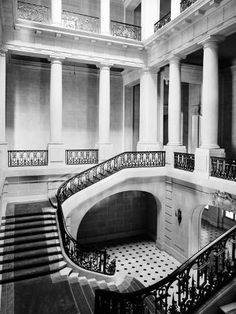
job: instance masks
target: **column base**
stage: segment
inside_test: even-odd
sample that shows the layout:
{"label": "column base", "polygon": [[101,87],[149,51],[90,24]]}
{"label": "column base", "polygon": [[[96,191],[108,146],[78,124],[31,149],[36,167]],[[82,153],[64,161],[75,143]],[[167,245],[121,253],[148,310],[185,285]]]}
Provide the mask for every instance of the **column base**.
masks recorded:
{"label": "column base", "polygon": [[174,167],[174,152],[177,152],[186,153],[186,147],[181,145],[167,145],[163,147],[166,152],[166,164],[171,166]]}
{"label": "column base", "polygon": [[99,151],[98,155],[99,157],[99,162],[102,162],[112,157],[113,155],[113,144],[111,143],[97,143],[96,147]]}
{"label": "column base", "polygon": [[0,142],[0,173],[2,173],[2,171],[6,170],[8,166],[8,162],[7,164],[8,158],[8,143],[6,142]]}
{"label": "column base", "polygon": [[56,167],[65,165],[65,148],[64,143],[56,142],[51,142],[53,143],[48,143],[48,162],[49,166]]}
{"label": "column base", "polygon": [[193,171],[205,173],[208,176],[210,172],[210,157],[212,156],[225,158],[225,150],[220,148],[197,148],[195,152],[195,170]]}
{"label": "column base", "polygon": [[137,145],[137,151],[162,151],[163,149],[163,145],[159,142],[149,143],[151,142],[144,143],[146,142],[138,142]]}

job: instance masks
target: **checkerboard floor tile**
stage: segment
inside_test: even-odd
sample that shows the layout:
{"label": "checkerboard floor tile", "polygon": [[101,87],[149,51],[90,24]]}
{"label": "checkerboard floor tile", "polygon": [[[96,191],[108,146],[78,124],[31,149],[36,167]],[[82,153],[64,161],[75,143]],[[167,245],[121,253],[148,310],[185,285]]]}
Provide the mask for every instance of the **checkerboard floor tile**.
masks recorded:
{"label": "checkerboard floor tile", "polygon": [[178,261],[165,252],[160,250],[156,247],[155,242],[149,241],[137,241],[139,242],[123,243],[120,245],[111,245],[106,247],[111,259],[116,258],[117,272],[125,273],[136,278],[146,286],[153,284],[160,280],[164,278],[169,274],[173,272],[180,264]]}
{"label": "checkerboard floor tile", "polygon": [[212,225],[208,222],[204,220],[202,220],[201,225],[201,248],[205,246],[209,243],[213,241],[225,232],[227,230],[225,230],[221,228],[216,228],[216,227]]}

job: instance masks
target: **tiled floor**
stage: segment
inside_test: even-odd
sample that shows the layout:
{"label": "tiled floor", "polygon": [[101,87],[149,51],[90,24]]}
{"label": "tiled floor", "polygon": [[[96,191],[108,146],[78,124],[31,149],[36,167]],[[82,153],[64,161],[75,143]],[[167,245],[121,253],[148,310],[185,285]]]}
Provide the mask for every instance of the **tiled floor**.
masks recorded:
{"label": "tiled floor", "polygon": [[107,250],[110,255],[111,259],[116,258],[117,272],[126,272],[126,274],[133,276],[136,278],[146,286],[148,286],[164,278],[179,266],[181,264],[179,262],[168,254],[159,250],[153,241],[140,241],[132,242],[128,241],[130,242],[120,244],[107,246]]}
{"label": "tiled floor", "polygon": [[226,230],[219,228],[217,228],[212,225],[208,222],[204,220],[202,220],[201,225],[201,248],[202,248],[209,243],[213,241],[226,231]]}

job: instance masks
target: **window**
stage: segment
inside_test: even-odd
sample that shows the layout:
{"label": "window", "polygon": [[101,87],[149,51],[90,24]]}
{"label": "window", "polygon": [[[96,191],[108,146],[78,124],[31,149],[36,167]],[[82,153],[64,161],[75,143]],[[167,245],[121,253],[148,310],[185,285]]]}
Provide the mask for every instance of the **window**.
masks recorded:
{"label": "window", "polygon": [[236,220],[236,214],[234,214],[234,213],[229,211],[225,211],[225,217],[230,218],[228,219]]}

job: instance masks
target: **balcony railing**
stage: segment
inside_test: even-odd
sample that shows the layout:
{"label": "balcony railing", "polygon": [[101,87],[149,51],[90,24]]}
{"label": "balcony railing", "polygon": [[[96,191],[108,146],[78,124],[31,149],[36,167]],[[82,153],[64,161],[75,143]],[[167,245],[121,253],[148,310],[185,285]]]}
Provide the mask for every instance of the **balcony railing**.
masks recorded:
{"label": "balcony railing", "polygon": [[221,158],[217,157],[211,157],[211,166],[210,175],[214,177],[220,178],[228,180],[236,181],[236,160],[232,159]]}
{"label": "balcony railing", "polygon": [[169,11],[166,15],[162,17],[159,21],[154,24],[154,32],[158,31],[158,30],[171,21],[171,11]]}
{"label": "balcony railing", "polygon": [[98,17],[91,16],[72,12],[67,11],[63,11],[62,16],[62,23],[63,27],[75,30],[82,30],[95,33],[99,33],[100,29],[100,21]]}
{"label": "balcony railing", "polygon": [[134,25],[120,22],[115,21],[111,21],[111,34],[114,36],[123,37],[141,41],[141,27],[139,26]]}
{"label": "balcony railing", "polygon": [[180,4],[181,8],[180,11],[181,9],[181,13],[182,12],[192,5],[192,4],[196,2],[198,0],[182,0]]}
{"label": "balcony railing", "polygon": [[236,276],[236,225],[220,237],[205,247],[184,263],[170,275],[156,283],[148,287],[132,293],[121,293],[104,290],[95,290],[95,314],[112,314],[116,313],[135,314],[153,313],[174,314],[185,314],[193,313],[208,299],[220,290],[226,284]]}
{"label": "balcony railing", "polygon": [[19,1],[17,3],[17,18],[23,19],[46,24],[49,23],[49,8],[45,6],[28,3]]}
{"label": "balcony railing", "polygon": [[98,150],[94,149],[88,149],[90,150],[83,149],[79,149],[81,150],[66,150],[66,157],[65,155],[67,165],[71,165],[90,164],[94,164],[98,163]]}
{"label": "balcony railing", "polygon": [[11,167],[16,167],[35,166],[47,166],[48,164],[48,151],[46,150],[9,150],[8,153],[8,166]]}
{"label": "balcony railing", "polygon": [[195,158],[194,154],[181,153],[175,152],[174,155],[174,168],[175,168],[188,171],[194,171],[194,166]]}

